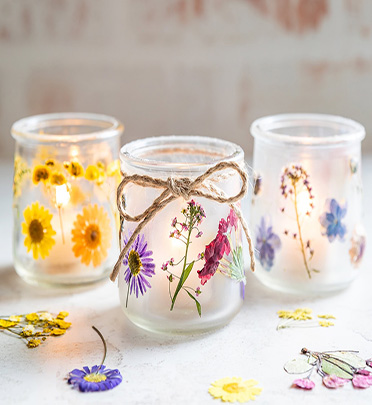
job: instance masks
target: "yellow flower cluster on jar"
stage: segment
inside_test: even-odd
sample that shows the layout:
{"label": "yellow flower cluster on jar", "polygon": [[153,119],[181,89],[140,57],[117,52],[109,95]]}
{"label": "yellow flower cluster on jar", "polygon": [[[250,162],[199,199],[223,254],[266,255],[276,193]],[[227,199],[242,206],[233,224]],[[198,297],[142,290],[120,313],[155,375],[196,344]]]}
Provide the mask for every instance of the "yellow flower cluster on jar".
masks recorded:
{"label": "yellow flower cluster on jar", "polygon": [[64,320],[68,316],[68,312],[63,311],[55,315],[45,311],[36,312],[20,315],[12,315],[8,317],[0,318],[0,330],[8,331],[18,336],[25,341],[27,347],[32,348],[37,347],[50,336],[59,336],[65,334],[66,330],[71,327],[71,323]]}

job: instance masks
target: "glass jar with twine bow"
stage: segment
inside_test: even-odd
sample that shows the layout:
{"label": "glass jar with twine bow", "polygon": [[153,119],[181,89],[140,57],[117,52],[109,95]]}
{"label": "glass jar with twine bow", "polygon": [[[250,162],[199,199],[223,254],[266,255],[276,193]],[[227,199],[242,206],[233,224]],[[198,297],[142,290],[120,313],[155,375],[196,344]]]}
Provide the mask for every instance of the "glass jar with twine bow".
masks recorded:
{"label": "glass jar with twine bow", "polygon": [[131,321],[142,328],[163,333],[189,333],[214,329],[228,323],[237,313],[242,305],[246,280],[244,263],[243,234],[247,240],[252,272],[255,266],[253,248],[248,228],[241,212],[241,205],[249,184],[243,150],[235,144],[219,139],[194,136],[164,136],[138,140],[125,145],[121,150],[121,166],[124,177],[117,191],[117,202],[121,223],[119,239],[122,250],[111,275],[112,282],[118,277],[120,298],[123,310]]}

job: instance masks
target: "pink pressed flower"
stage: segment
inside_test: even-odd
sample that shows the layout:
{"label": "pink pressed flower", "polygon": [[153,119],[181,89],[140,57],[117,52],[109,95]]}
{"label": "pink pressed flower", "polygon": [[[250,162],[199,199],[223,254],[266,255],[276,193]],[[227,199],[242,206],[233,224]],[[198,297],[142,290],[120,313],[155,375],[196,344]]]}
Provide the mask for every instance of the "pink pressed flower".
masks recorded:
{"label": "pink pressed flower", "polygon": [[371,371],[370,373],[369,371],[364,369],[361,369],[357,371],[356,374],[358,374],[366,376],[370,376],[371,375]]}
{"label": "pink pressed flower", "polygon": [[228,228],[228,224],[225,220],[225,219],[222,218],[219,223],[219,230],[218,232],[223,234],[227,232]]}
{"label": "pink pressed flower", "polygon": [[341,387],[349,380],[346,380],[342,378],[340,378],[335,375],[328,375],[324,377],[323,378],[323,383],[327,388],[331,388],[332,389]]}
{"label": "pink pressed flower", "polygon": [[195,292],[196,296],[199,296],[201,294],[201,290],[200,287],[197,287],[196,291]]}
{"label": "pink pressed flower", "polygon": [[364,389],[369,388],[372,384],[372,379],[371,375],[355,374],[352,380],[352,383],[355,388],[359,388]]}
{"label": "pink pressed flower", "polygon": [[305,379],[297,379],[293,381],[292,385],[293,387],[302,389],[309,390],[313,389],[315,387],[315,383],[309,379],[307,378]]}
{"label": "pink pressed flower", "polygon": [[201,232],[200,230],[195,237],[198,238],[200,238],[203,234],[202,230]]}
{"label": "pink pressed flower", "polygon": [[190,200],[192,201],[188,202],[188,204],[191,208],[191,206],[195,206],[196,204],[194,200]]}
{"label": "pink pressed flower", "polygon": [[161,270],[165,271],[166,269],[167,271],[167,267],[169,263],[168,261],[164,263],[163,263],[161,267]]}
{"label": "pink pressed flower", "polygon": [[238,222],[238,218],[235,212],[231,209],[227,219],[228,224],[231,229],[232,229],[233,226],[237,231]]}
{"label": "pink pressed flower", "polygon": [[169,263],[169,265],[173,266],[174,264],[174,258],[171,258],[168,263]]}
{"label": "pink pressed flower", "polygon": [[367,366],[372,368],[372,359],[369,359],[367,360],[366,361]]}
{"label": "pink pressed flower", "polygon": [[189,228],[188,227],[186,223],[182,223],[181,225],[182,227],[182,231],[188,231]]}
{"label": "pink pressed flower", "polygon": [[171,225],[173,227],[175,227],[177,223],[177,217],[176,217],[172,220]]}

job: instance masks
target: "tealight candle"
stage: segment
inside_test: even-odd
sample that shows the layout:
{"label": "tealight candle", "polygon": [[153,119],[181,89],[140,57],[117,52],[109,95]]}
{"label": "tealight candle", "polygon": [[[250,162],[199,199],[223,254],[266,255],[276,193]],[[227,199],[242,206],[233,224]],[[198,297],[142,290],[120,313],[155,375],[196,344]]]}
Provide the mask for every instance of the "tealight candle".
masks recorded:
{"label": "tealight candle", "polygon": [[[243,151],[239,146],[223,140],[193,136],[166,136],[143,139],[129,143],[121,149],[121,164],[124,180],[119,189],[119,205],[124,219],[121,236],[123,250],[118,262],[120,300],[124,311],[131,321],[145,329],[167,333],[188,333],[213,329],[226,324],[237,314],[243,302],[245,278],[242,243],[244,220],[240,220],[240,201],[244,194],[247,184]],[[124,193],[120,201],[120,190]],[[112,278],[116,277],[115,269]]]}
{"label": "tealight candle", "polygon": [[121,179],[120,164],[118,158],[119,138],[123,130],[123,125],[113,118],[95,114],[62,113],[36,116],[23,119],[15,123],[12,128],[12,134],[16,141],[14,180],[14,262],[16,271],[23,279],[32,284],[48,286],[75,286],[91,284],[106,278],[111,270],[118,252],[117,237],[119,222],[116,211],[115,190]]}
{"label": "tealight candle", "polygon": [[261,282],[270,287],[279,290],[298,293],[320,293],[345,288],[357,274],[365,248],[365,236],[362,224],[361,144],[366,132],[361,125],[351,120],[335,116],[315,114],[286,114],[258,119],[251,125],[251,131],[254,138],[254,169],[256,173],[256,181],[252,199],[250,215],[250,224],[254,233],[257,263],[257,276]]}

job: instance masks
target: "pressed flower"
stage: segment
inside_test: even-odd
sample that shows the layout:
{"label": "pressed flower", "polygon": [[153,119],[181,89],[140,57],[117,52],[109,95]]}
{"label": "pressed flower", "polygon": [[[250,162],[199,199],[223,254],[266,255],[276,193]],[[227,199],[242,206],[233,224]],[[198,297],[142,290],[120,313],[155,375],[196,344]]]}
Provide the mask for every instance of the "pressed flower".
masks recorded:
{"label": "pressed flower", "polygon": [[51,249],[55,243],[53,237],[56,233],[51,226],[52,214],[47,209],[36,202],[29,206],[25,209],[23,214],[25,220],[22,224],[22,233],[26,236],[24,242],[28,252],[32,250],[34,259],[37,260],[39,256],[43,259],[48,256]]}
{"label": "pressed flower", "polygon": [[[32,315],[36,315],[37,317],[35,320],[41,319],[39,320],[43,321],[52,321],[53,319],[53,315],[48,312],[40,312],[37,314],[33,314]],[[27,320],[27,316],[28,316],[27,314],[26,318]]]}
{"label": "pressed flower", "polygon": [[66,333],[66,331],[67,330],[63,329],[56,328],[51,330],[50,335],[58,336],[62,335]]}
{"label": "pressed flower", "polygon": [[307,390],[311,390],[315,387],[315,383],[308,378],[303,378],[305,379],[297,379],[293,381],[292,385],[293,387],[302,389]]}
{"label": "pressed flower", "polygon": [[322,381],[324,385],[328,388],[334,389],[337,388],[344,386],[348,381],[348,380],[341,378],[340,378],[335,375],[327,375],[323,377]]}
{"label": "pressed flower", "polygon": [[351,242],[351,247],[349,250],[350,261],[354,267],[358,267],[361,262],[364,255],[366,244],[366,238],[364,235],[360,233],[355,230],[352,237]]}
{"label": "pressed flower", "polygon": [[342,241],[346,233],[346,226],[342,222],[347,212],[346,206],[342,207],[338,203],[335,199],[328,199],[326,202],[325,212],[320,216],[319,220],[322,227],[325,228],[323,235],[327,235],[329,242],[333,242],[337,237]]}
{"label": "pressed flower", "polygon": [[64,329],[68,329],[71,325],[71,323],[69,322],[63,321],[65,320],[56,319],[52,321],[54,322],[52,323],[56,324],[59,328]]}
{"label": "pressed flower", "polygon": [[9,321],[16,322],[14,323],[18,323],[22,320],[22,316],[12,315],[9,317]]}
{"label": "pressed flower", "polygon": [[333,322],[323,321],[319,321],[319,325],[322,327],[327,327],[334,326],[334,323]]}
{"label": "pressed flower", "polygon": [[321,315],[317,315],[318,318],[325,319],[336,319],[335,316],[334,316],[330,314],[325,314]]}
{"label": "pressed flower", "polygon": [[48,166],[44,165],[38,165],[34,167],[32,175],[32,180],[35,185],[39,184],[41,180],[44,184],[45,183],[49,180],[50,176],[50,170]]}
{"label": "pressed flower", "polygon": [[104,354],[102,362],[99,366],[96,365],[90,368],[85,366],[82,370],[78,369],[74,369],[69,373],[67,382],[82,392],[92,392],[108,390],[114,388],[122,382],[122,377],[120,371],[116,369],[114,370],[107,369],[103,364],[106,358],[107,350],[107,345],[100,331],[93,326],[92,327],[100,337],[104,346]]}
{"label": "pressed flower", "polygon": [[281,248],[281,242],[279,236],[273,232],[273,228],[263,216],[262,216],[260,224],[257,228],[256,235],[256,257],[260,263],[267,271],[271,270],[274,263],[275,256],[275,252]]}
{"label": "pressed flower", "polygon": [[57,318],[58,319],[62,319],[62,320],[68,316],[69,314],[69,313],[65,311],[62,311],[58,313]]}
{"label": "pressed flower", "polygon": [[281,310],[277,312],[280,319],[281,318],[287,319],[302,320],[307,320],[312,319],[312,310],[308,308],[299,308],[292,311],[285,311]]}
{"label": "pressed flower", "polygon": [[14,326],[17,325],[18,322],[10,320],[0,319],[0,328],[9,328]]}
{"label": "pressed flower", "polygon": [[64,166],[68,172],[72,177],[76,178],[84,176],[84,169],[80,162],[76,159],[74,159],[70,162],[64,162]]}
{"label": "pressed flower", "polygon": [[365,389],[370,387],[371,385],[372,387],[372,377],[371,375],[355,374],[352,379],[352,383],[355,388]]}
{"label": "pressed flower", "polygon": [[22,328],[21,336],[28,337],[34,335],[35,331],[35,327],[32,325],[26,325],[26,326]]}
{"label": "pressed flower", "polygon": [[97,166],[93,165],[89,165],[86,170],[85,173],[85,178],[90,181],[95,181],[99,178],[100,172],[99,168]]}
{"label": "pressed flower", "polygon": [[40,345],[41,344],[41,340],[39,339],[30,339],[27,344],[28,347],[30,348],[34,348]]}
{"label": "pressed flower", "polygon": [[241,403],[250,401],[251,400],[255,400],[256,396],[260,395],[262,391],[262,388],[256,386],[259,382],[253,379],[243,381],[242,378],[233,377],[231,378],[227,377],[214,381],[208,391],[215,399],[220,399],[225,402],[235,402],[237,401]]}
{"label": "pressed flower", "polygon": [[[143,234],[139,234],[136,238],[130,250],[124,258],[123,263],[126,268],[124,274],[125,281],[128,285],[127,304],[129,294],[135,293],[137,298],[139,293],[144,294],[151,286],[147,278],[151,278],[155,273],[155,265],[152,256],[153,252],[148,249],[148,245]],[[124,245],[128,244],[129,236],[124,237]]]}
{"label": "pressed flower", "polygon": [[39,320],[39,315],[36,313],[28,313],[30,314],[26,314],[25,318],[26,320],[31,322],[35,322]]}
{"label": "pressed flower", "polygon": [[58,186],[63,185],[67,183],[67,180],[63,173],[56,171],[55,171],[51,173],[50,180],[51,185]]}
{"label": "pressed flower", "polygon": [[73,250],[75,257],[81,257],[81,262],[88,265],[92,262],[94,267],[99,266],[107,256],[109,248],[111,244],[111,230],[109,217],[103,208],[95,204],[83,208],[83,213],[77,215],[77,219],[73,224],[72,234]]}

